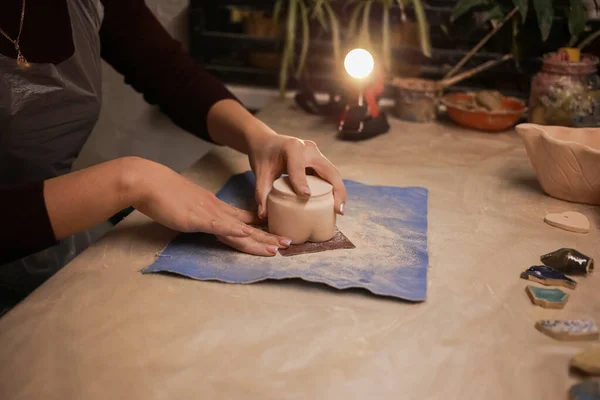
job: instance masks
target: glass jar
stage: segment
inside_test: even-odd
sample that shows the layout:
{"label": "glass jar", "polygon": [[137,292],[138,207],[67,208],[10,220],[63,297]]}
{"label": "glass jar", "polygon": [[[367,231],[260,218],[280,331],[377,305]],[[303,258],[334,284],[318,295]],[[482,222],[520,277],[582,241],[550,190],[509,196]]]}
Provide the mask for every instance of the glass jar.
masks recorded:
{"label": "glass jar", "polygon": [[577,62],[568,61],[563,53],[551,53],[544,56],[542,70],[533,79],[531,87],[531,94],[529,104],[529,122],[544,125],[575,126],[594,125],[600,121],[600,79],[597,74],[598,58],[590,55],[582,55],[581,60]]}

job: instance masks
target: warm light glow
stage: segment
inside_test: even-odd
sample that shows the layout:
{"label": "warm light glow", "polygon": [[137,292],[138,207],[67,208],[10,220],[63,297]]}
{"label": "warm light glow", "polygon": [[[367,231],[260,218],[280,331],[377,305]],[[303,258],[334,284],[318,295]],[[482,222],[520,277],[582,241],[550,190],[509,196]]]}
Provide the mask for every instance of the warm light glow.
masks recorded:
{"label": "warm light glow", "polygon": [[349,75],[357,79],[362,79],[367,77],[372,71],[374,67],[374,60],[371,54],[367,50],[358,48],[350,51],[346,56],[344,62],[344,66]]}

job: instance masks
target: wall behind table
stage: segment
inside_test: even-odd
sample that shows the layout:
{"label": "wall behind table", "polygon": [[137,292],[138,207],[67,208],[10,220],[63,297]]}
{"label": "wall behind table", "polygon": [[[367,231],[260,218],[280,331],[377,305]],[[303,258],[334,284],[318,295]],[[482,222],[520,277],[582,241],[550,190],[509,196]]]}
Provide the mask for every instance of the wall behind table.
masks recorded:
{"label": "wall behind table", "polygon": [[[148,105],[138,93],[124,83],[123,78],[108,65],[103,64],[103,107],[100,119],[96,127],[76,163],[74,168],[80,168],[123,156],[136,155],[162,163],[181,172],[206,153],[210,149],[210,145],[177,127],[155,108]],[[148,5],[170,33],[187,46],[187,0],[146,0]]]}

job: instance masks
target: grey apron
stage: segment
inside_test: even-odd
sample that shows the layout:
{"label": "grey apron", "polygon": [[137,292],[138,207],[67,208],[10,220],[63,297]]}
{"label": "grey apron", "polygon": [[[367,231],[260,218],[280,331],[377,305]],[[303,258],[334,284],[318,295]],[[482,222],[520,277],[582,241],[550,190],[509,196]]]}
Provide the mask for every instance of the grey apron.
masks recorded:
{"label": "grey apron", "polygon": [[[101,65],[99,31],[102,20],[103,10],[99,0],[67,0],[72,28],[74,54],[67,60],[57,65],[32,63],[27,69],[20,68],[14,60],[0,54],[0,184],[16,184],[47,179],[68,173],[95,125],[99,116],[101,105]],[[68,238],[53,247],[12,263],[0,267],[0,290],[8,290],[21,296],[25,296],[73,258],[108,229],[108,223]]]}

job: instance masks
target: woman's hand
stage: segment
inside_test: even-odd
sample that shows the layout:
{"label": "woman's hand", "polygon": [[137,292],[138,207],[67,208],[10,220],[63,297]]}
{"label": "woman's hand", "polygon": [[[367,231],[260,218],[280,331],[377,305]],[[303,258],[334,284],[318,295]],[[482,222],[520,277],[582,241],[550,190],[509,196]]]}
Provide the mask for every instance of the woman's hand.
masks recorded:
{"label": "woman's hand", "polygon": [[266,200],[274,181],[286,172],[290,175],[290,179],[297,194],[303,196],[310,196],[306,176],[306,170],[310,169],[333,185],[333,192],[335,200],[335,211],[340,214],[344,214],[346,199],[346,191],[339,173],[333,165],[318,149],[314,142],[301,140],[293,137],[279,135],[251,114],[237,102],[233,100],[227,99],[217,102],[209,111],[207,123],[209,134],[216,143],[228,146],[248,155],[251,166],[257,178],[256,199],[259,206],[259,216],[264,219],[267,215]]}
{"label": "woman's hand", "polygon": [[276,254],[279,248],[290,246],[291,240],[270,234],[249,225],[259,223],[259,217],[254,213],[236,208],[220,200],[213,194],[166,167],[150,161],[138,159],[137,164],[134,168],[137,172],[132,184],[134,201],[133,206],[141,212],[156,221],[172,229],[182,232],[204,232],[214,234],[222,242],[243,252],[264,256],[272,256]]}

